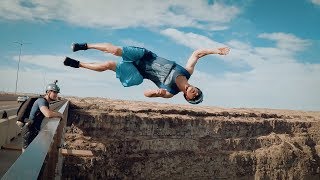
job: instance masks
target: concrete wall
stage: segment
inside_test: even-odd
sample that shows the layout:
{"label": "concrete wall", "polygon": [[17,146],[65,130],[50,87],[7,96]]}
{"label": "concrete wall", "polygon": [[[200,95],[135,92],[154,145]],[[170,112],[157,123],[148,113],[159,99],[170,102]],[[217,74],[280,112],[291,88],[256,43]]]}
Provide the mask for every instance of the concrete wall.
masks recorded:
{"label": "concrete wall", "polygon": [[21,128],[16,125],[16,121],[17,121],[16,115],[12,116],[10,116],[6,119],[0,119],[0,146],[3,146],[5,144],[10,143],[10,140],[15,137],[21,132]]}

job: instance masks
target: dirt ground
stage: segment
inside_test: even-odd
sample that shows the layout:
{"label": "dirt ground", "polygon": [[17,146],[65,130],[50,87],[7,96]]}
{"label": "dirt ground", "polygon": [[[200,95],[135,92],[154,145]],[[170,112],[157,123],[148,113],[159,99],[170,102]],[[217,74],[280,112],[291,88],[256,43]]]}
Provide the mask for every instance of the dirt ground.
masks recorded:
{"label": "dirt ground", "polygon": [[157,103],[139,102],[94,98],[67,98],[71,101],[68,120],[69,126],[65,135],[65,149],[90,150],[94,153],[94,157],[69,156],[65,158],[63,172],[64,178],[96,179],[309,179],[320,179],[320,112],[311,112],[284,110],[258,109],[230,109],[214,107],[163,104]]}

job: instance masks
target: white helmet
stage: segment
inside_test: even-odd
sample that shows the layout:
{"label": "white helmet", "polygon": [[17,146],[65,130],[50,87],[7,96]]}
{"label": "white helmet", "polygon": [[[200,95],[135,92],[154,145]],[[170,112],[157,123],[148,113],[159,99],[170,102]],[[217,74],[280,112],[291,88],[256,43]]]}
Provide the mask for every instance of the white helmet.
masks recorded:
{"label": "white helmet", "polygon": [[55,84],[59,81],[57,80],[55,80],[54,83],[51,83],[46,86],[46,92],[51,91],[49,90],[54,91],[56,91],[54,92],[60,93],[60,88]]}
{"label": "white helmet", "polygon": [[198,95],[191,100],[188,100],[185,94],[184,93],[184,97],[188,103],[189,102],[191,104],[198,104],[202,102],[203,101],[203,97],[204,97],[202,92],[199,88],[195,87],[198,89]]}

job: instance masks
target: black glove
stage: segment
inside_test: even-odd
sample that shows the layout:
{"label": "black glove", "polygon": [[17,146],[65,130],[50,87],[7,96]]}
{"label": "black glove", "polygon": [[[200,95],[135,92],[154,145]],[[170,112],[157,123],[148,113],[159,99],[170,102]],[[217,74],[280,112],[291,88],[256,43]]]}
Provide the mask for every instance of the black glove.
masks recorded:
{"label": "black glove", "polygon": [[72,59],[68,57],[65,57],[64,64],[66,66],[74,67],[75,68],[79,68],[79,66],[80,62],[76,60]]}

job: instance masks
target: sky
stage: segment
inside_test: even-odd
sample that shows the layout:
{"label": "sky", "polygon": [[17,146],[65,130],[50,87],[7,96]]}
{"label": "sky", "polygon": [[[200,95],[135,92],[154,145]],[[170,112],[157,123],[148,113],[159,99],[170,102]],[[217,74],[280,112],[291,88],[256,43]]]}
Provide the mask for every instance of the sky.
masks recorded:
{"label": "sky", "polygon": [[2,0],[0,7],[0,91],[15,92],[20,48],[21,52],[18,77],[17,93],[44,93],[45,85],[57,79],[61,90],[61,96],[100,97],[115,99],[182,104],[187,104],[181,93],[170,99],[154,98],[146,98],[143,94],[144,90],[158,88],[150,81],[145,79],[142,85],[124,88],[113,71],[97,72],[81,69],[75,69],[63,66],[63,58],[67,56],[86,62],[103,62],[109,60],[120,62],[121,58],[95,50],[72,52],[70,47],[73,42],[99,43],[105,42],[120,46],[138,46],[147,48],[161,57],[175,61],[183,67],[194,50],[202,48],[216,48],[228,46],[232,49],[227,56],[209,55],[200,59],[189,82],[202,90],[204,94],[204,102],[200,105],[233,108],[263,108],[320,111],[320,0],[244,0],[240,1],[232,0],[188,0],[159,1],[155,0],[123,0],[60,0],[53,1],[33,0],[25,1],[15,0]]}

